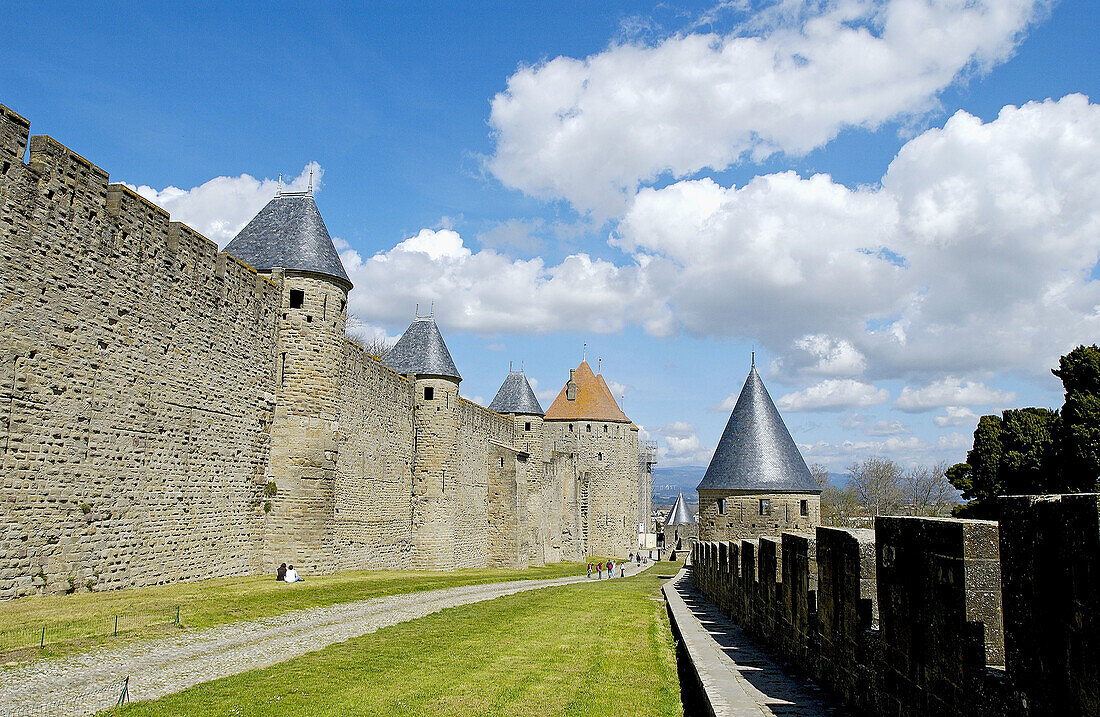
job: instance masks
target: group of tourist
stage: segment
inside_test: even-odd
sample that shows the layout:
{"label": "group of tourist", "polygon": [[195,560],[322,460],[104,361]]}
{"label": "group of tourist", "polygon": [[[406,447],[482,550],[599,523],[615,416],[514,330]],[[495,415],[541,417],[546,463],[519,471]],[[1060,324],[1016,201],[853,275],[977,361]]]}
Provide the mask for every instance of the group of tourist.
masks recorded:
{"label": "group of tourist", "polygon": [[649,558],[639,553],[631,553],[627,560],[617,563],[612,559],[607,560],[606,564],[602,561],[595,563],[589,562],[587,565],[587,575],[590,580],[594,571],[597,573],[597,579],[604,579],[604,573],[606,569],[606,578],[613,578],[617,566],[621,577],[625,577],[625,565],[631,562],[636,562],[639,567],[648,563]]}
{"label": "group of tourist", "polygon": [[291,583],[299,582],[304,580],[296,571],[292,565],[288,566],[286,563],[282,563],[277,570],[277,581]]}

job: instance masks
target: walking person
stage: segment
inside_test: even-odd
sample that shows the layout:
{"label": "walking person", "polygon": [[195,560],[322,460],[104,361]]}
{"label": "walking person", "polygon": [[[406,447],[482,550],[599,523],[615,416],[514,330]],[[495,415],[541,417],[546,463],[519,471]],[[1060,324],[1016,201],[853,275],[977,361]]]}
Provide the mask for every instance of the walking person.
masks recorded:
{"label": "walking person", "polygon": [[609,560],[607,566],[607,578],[610,579],[613,577],[614,565],[614,561]]}
{"label": "walking person", "polygon": [[625,577],[625,563],[620,563],[619,567],[620,569],[620,577]]}
{"label": "walking person", "polygon": [[593,572],[593,565],[590,561],[587,565],[587,576],[590,580],[591,577],[591,573]]}
{"label": "walking person", "polygon": [[597,564],[598,579],[602,579],[603,577],[603,562],[601,561]]}

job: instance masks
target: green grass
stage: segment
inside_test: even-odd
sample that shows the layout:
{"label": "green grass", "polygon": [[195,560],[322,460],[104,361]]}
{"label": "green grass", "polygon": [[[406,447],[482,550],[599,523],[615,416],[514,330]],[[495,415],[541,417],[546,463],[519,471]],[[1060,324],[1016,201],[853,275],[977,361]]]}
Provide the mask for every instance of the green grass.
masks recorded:
{"label": "green grass", "polygon": [[0,648],[6,631],[33,632],[47,625],[47,640],[54,634],[66,639],[64,644],[7,655],[7,658],[28,659],[40,656],[50,657],[95,645],[113,631],[113,616],[119,614],[121,634],[130,637],[163,634],[179,606],[181,627],[196,628],[278,615],[296,609],[316,607],[400,593],[520,579],[541,579],[584,574],[583,563],[559,563],[525,570],[466,569],[449,572],[417,571],[351,571],[321,576],[306,576],[306,581],[292,585],[275,581],[273,576],[231,577],[115,591],[25,598],[0,604]]}
{"label": "green grass", "polygon": [[152,702],[132,704],[106,713],[120,717],[154,717],[160,715],[432,715],[619,715],[626,717],[681,714],[673,640],[659,587],[680,565],[664,562],[633,578],[542,589],[451,609],[358,638],[270,667],[210,682]]}

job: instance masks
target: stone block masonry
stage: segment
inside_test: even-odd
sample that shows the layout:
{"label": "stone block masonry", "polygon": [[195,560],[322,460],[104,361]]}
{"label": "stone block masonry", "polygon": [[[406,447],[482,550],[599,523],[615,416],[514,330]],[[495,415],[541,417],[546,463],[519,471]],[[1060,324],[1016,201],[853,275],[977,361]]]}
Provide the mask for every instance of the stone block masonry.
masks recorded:
{"label": "stone block masonry", "polygon": [[593,552],[625,556],[635,545],[638,498],[637,430],[622,424],[595,424],[599,433],[564,448],[538,418],[499,415],[459,397],[457,379],[397,374],[346,338],[347,279],[287,267],[258,272],[126,188],[109,182],[107,173],[48,137],[30,137],[27,120],[0,106],[0,598],[147,585],[272,571],[284,561],[307,573],[349,569],[519,567],[581,558]]}
{"label": "stone block masonry", "polygon": [[803,673],[814,678],[861,713],[877,715],[1095,715],[1100,711],[1100,494],[1004,497],[999,522],[903,517],[877,517],[874,531],[819,527],[814,535],[786,533],[780,537],[736,542],[701,542],[693,549],[693,579],[698,589],[725,614]]}

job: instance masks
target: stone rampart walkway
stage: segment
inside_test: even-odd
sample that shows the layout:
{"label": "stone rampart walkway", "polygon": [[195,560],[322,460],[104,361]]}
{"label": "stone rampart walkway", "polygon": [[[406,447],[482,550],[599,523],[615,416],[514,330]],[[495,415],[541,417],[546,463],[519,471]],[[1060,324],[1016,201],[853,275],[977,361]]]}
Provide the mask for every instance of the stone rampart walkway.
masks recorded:
{"label": "stone rampart walkway", "polygon": [[738,627],[695,592],[691,584],[690,568],[684,568],[663,587],[674,623],[674,629],[682,642],[704,695],[700,710],[718,717],[841,717],[847,713],[834,707],[822,690],[809,682],[790,676],[747,638]]}
{"label": "stone rampart walkway", "polygon": [[[6,716],[41,715],[78,717],[114,706],[122,682],[127,676],[130,701],[154,699],[211,680],[273,665],[337,643],[453,607],[546,587],[590,581],[584,576],[484,584],[409,593],[298,611],[274,617],[180,633],[167,638],[136,642],[59,659],[0,669],[0,713]],[[628,577],[646,569],[633,565],[626,570]]]}

